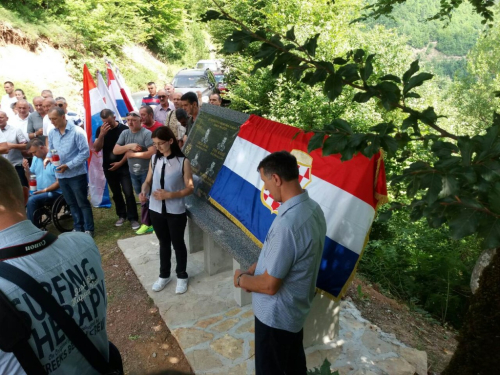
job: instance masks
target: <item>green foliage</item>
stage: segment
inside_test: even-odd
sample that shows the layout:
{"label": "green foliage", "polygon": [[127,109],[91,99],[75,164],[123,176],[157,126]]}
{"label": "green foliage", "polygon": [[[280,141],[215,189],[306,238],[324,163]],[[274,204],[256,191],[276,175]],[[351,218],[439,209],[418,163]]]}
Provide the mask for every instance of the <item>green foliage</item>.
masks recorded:
{"label": "green foliage", "polygon": [[[440,8],[430,17],[425,20],[451,20],[455,13],[456,9],[463,5],[468,3],[472,6],[474,13],[480,15],[482,19],[481,23],[486,24],[493,21],[493,12],[491,8],[495,2],[491,0],[440,0]],[[361,19],[364,20],[369,17],[378,18],[381,16],[391,14],[396,8],[398,4],[403,4],[409,2],[409,0],[376,0],[372,3],[364,8],[368,11]]]}
{"label": "green foliage", "polygon": [[331,364],[330,363],[326,358],[320,368],[315,368],[307,371],[307,375],[339,375],[339,371],[332,372],[330,368]]}
{"label": "green foliage", "polygon": [[455,326],[460,327],[468,307],[468,301],[471,295],[469,285],[471,271],[481,251],[476,238],[471,237],[457,241],[451,240],[443,230],[429,229],[427,224],[423,219],[412,223],[407,212],[397,212],[389,222],[376,221],[372,228],[370,238],[359,266],[359,272],[365,275],[371,280],[376,280],[382,289],[415,307],[420,306],[442,323],[449,322]]}
{"label": "green foliage", "polygon": [[453,17],[451,21],[446,21],[426,22],[426,19],[435,14],[439,9],[440,0],[406,0],[402,5],[396,6],[390,15],[381,17],[377,19],[370,18],[365,21],[368,25],[380,24],[388,28],[395,28],[400,33],[408,36],[410,45],[415,48],[424,48],[431,42],[436,42],[436,49],[446,55],[465,56],[475,43],[482,29],[480,16],[476,14],[472,14],[472,5],[466,4],[454,11]]}

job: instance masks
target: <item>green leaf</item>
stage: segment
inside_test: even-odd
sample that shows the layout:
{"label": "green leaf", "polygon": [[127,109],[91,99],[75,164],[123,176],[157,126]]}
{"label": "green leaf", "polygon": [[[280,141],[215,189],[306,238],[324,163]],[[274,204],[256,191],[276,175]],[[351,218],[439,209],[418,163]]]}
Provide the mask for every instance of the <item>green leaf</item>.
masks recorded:
{"label": "green leaf", "polygon": [[450,157],[443,158],[433,164],[436,169],[447,169],[451,167],[456,166],[460,164],[461,160],[459,157],[450,156]]}
{"label": "green leaf", "polygon": [[427,125],[431,125],[435,123],[437,120],[437,116],[435,112],[433,107],[429,107],[419,114],[418,115],[418,119]]}
{"label": "green leaf", "polygon": [[500,246],[500,219],[488,217],[482,221],[478,231],[479,237],[483,239],[482,245],[483,249],[489,249],[496,248]]}
{"label": "green leaf", "polygon": [[369,128],[370,131],[378,133],[381,136],[392,133],[396,128],[393,123],[380,123],[380,124],[373,126]]}
{"label": "green leaf", "polygon": [[500,98],[500,91],[494,91],[493,93],[495,97]]}
{"label": "green leaf", "polygon": [[421,179],[421,188],[428,188],[425,198],[426,202],[430,204],[434,203],[438,198],[439,194],[442,189],[442,176],[437,173],[426,173]]}
{"label": "green leaf", "polygon": [[429,73],[421,73],[416,76],[412,77],[409,81],[404,87],[403,94],[404,95],[412,89],[416,87],[420,86],[427,80],[428,80],[432,79],[434,75]]}
{"label": "green leaf", "polygon": [[292,41],[296,41],[295,40],[294,26],[293,25],[291,29],[287,31],[286,36],[286,38]]}
{"label": "green leaf", "polygon": [[274,60],[276,51],[275,49],[274,53],[263,59],[257,63],[254,67],[252,74],[256,72],[258,69],[266,67],[272,64]]}
{"label": "green leaf", "polygon": [[359,92],[355,94],[352,100],[355,102],[362,103],[364,103],[368,101],[374,96],[376,95],[376,93],[371,91],[367,91],[369,92]]}
{"label": "green leaf", "polygon": [[357,80],[360,78],[358,72],[357,65],[355,64],[348,64],[343,66],[338,69],[337,74],[341,75],[347,83],[351,83]]}
{"label": "green leaf", "polygon": [[274,61],[271,73],[272,73],[273,77],[277,78],[279,75],[286,71],[287,65],[287,64],[294,56],[293,54],[287,53],[281,53]]}
{"label": "green leaf", "polygon": [[454,153],[458,153],[459,149],[458,148],[455,144],[449,142],[439,141],[435,141],[432,146],[431,149],[438,157],[449,157]]}
{"label": "green leaf", "polygon": [[308,153],[310,153],[315,150],[322,147],[325,135],[323,134],[325,133],[315,133],[311,138],[308,144]]}
{"label": "green leaf", "polygon": [[387,74],[380,78],[380,80],[385,81],[393,81],[397,83],[401,83],[401,79],[400,78],[396,76],[391,74]]}
{"label": "green leaf", "polygon": [[454,176],[450,175],[446,175],[442,176],[442,188],[440,192],[439,193],[439,198],[443,198],[449,196],[454,196],[459,193],[460,187],[458,181]]}
{"label": "green leaf", "polygon": [[416,115],[412,114],[405,119],[404,120],[402,124],[402,130],[405,130],[409,128],[410,127],[416,127],[417,125],[418,118]]}
{"label": "green leaf", "polygon": [[304,49],[313,57],[314,57],[316,52],[318,41],[320,35],[319,33],[314,36],[315,37],[308,38],[303,46]]}
{"label": "green leaf", "polygon": [[337,73],[333,73],[328,76],[328,77],[325,82],[323,90],[324,92],[331,101],[333,101],[338,97],[341,95],[343,88],[343,84],[341,75]]}
{"label": "green leaf", "polygon": [[408,93],[404,96],[407,98],[421,98],[421,96],[419,94],[412,92]]}
{"label": "green leaf", "polygon": [[253,41],[253,37],[247,31],[241,30],[235,30],[226,40],[224,44],[223,50],[227,53],[233,53],[241,51],[247,47]]}
{"label": "green leaf", "polygon": [[403,78],[403,83],[406,85],[411,77],[419,70],[419,64],[418,60],[416,60],[412,62],[409,69],[404,73]]}
{"label": "green leaf", "polygon": [[399,143],[392,137],[388,135],[386,135],[380,138],[381,146],[387,153],[389,157],[393,157],[396,153],[399,148]]}
{"label": "green leaf", "polygon": [[380,138],[376,136],[372,135],[368,135],[366,138],[368,145],[361,151],[363,155],[364,155],[369,158],[370,158],[378,152],[380,148]]}
{"label": "green leaf", "polygon": [[326,139],[323,145],[323,156],[328,156],[333,154],[337,154],[342,152],[347,144],[348,140],[348,136],[344,134],[333,134]]}
{"label": "green leaf", "polygon": [[488,197],[489,209],[495,213],[500,215],[500,183],[496,183],[490,191],[489,190]]}
{"label": "green leaf", "polygon": [[253,56],[254,61],[255,60],[259,60],[265,58],[266,58],[272,55],[275,56],[277,52],[277,49],[273,46],[267,43],[262,43],[262,44],[258,53]]}
{"label": "green leaf", "polygon": [[421,219],[423,215],[424,207],[423,205],[417,205],[413,207],[410,213],[410,217],[411,221],[415,222]]}
{"label": "green leaf", "polygon": [[448,224],[450,228],[451,234],[452,239],[457,240],[472,234],[476,232],[478,227],[481,214],[477,211],[473,209],[466,208],[462,208],[449,222]]}
{"label": "green leaf", "polygon": [[327,71],[324,69],[316,69],[313,74],[313,75],[309,81],[308,84],[312,86],[316,84],[325,80],[327,76]]}
{"label": "green leaf", "polygon": [[333,59],[333,64],[340,65],[345,65],[348,61],[343,58],[339,57]]}
{"label": "green leaf", "polygon": [[362,79],[365,83],[369,79],[373,72],[373,66],[372,61],[375,56],[375,54],[372,54],[368,56],[365,62],[365,66],[360,69],[361,80]]}
{"label": "green leaf", "polygon": [[470,137],[466,136],[461,136],[458,140],[457,145],[460,151],[462,159],[462,162],[464,166],[470,166],[472,158],[473,148],[474,150],[474,144]]}
{"label": "green leaf", "polygon": [[228,20],[228,18],[220,13],[220,12],[213,10],[208,10],[208,11],[201,15],[201,16],[200,20],[203,22],[207,22],[213,20]]}
{"label": "green leaf", "polygon": [[334,119],[331,124],[334,128],[349,134],[352,135],[353,133],[353,131],[349,123],[346,121],[342,119]]}
{"label": "green leaf", "polygon": [[355,62],[359,63],[363,61],[362,60],[365,54],[365,51],[362,49],[357,49],[354,53],[353,57]]}

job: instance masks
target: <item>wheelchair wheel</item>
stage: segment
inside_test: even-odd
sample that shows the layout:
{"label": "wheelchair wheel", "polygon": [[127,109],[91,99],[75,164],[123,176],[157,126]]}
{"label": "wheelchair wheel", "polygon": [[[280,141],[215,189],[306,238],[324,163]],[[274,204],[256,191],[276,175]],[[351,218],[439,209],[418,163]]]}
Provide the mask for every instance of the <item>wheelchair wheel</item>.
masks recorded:
{"label": "wheelchair wheel", "polygon": [[33,221],[36,227],[40,229],[45,230],[52,220],[52,216],[51,211],[49,207],[39,207],[41,208],[36,209],[33,214]]}
{"label": "wheelchair wheel", "polygon": [[61,233],[70,231],[73,229],[74,225],[73,219],[70,210],[69,206],[64,199],[62,195],[57,198],[52,207],[52,220],[54,225]]}

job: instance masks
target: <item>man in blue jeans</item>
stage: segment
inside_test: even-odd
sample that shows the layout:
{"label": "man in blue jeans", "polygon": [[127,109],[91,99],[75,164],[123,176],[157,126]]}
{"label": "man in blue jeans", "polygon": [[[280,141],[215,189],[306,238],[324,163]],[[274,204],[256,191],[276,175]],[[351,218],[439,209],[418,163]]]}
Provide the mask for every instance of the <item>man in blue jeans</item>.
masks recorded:
{"label": "man in blue jeans", "polygon": [[[81,129],[78,130],[76,126],[66,120],[65,113],[62,108],[57,107],[50,110],[48,114],[50,120],[55,128],[49,132],[48,136],[49,150],[57,150],[60,160],[60,165],[56,167],[56,171],[61,190],[70,208],[74,221],[74,231],[84,232],[94,237],[94,225],[92,208],[88,199],[86,161],[89,156],[89,148],[85,134]],[[46,155],[51,158],[51,152]]]}
{"label": "man in blue jeans", "polygon": [[23,166],[28,182],[30,178],[30,174],[34,174],[36,176],[37,186],[37,190],[29,197],[27,205],[27,215],[29,220],[36,225],[38,221],[34,216],[34,212],[39,208],[45,206],[52,205],[61,194],[60,187],[56,177],[55,167],[50,162],[44,169],[43,162],[46,157],[48,150],[43,139],[35,138],[28,143],[27,148],[28,152],[33,156],[31,167],[26,159],[23,160]]}
{"label": "man in blue jeans", "polygon": [[[148,171],[151,158],[155,151],[151,137],[152,133],[141,125],[141,118],[138,111],[133,111],[128,114],[127,121],[129,128],[121,133],[113,149],[114,155],[120,155],[124,154],[127,159],[132,183],[135,193],[140,194],[142,186],[146,178]],[[141,205],[141,220],[142,224],[136,234],[142,234],[149,233],[153,231],[149,216],[149,200]]]}

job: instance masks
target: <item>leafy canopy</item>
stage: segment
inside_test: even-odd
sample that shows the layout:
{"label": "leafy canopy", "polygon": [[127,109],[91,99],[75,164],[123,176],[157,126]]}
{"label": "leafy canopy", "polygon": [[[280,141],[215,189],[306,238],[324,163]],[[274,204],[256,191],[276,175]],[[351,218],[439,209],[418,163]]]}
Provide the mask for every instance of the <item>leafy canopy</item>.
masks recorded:
{"label": "leafy canopy", "polygon": [[[332,119],[320,131],[316,131],[309,144],[309,151],[322,147],[323,155],[341,153],[343,161],[351,159],[358,152],[370,158],[382,148],[389,159],[393,158],[403,167],[394,169],[389,178],[393,186],[406,196],[404,201],[391,203],[390,208],[381,215],[381,219],[388,219],[394,210],[408,209],[412,220],[416,221],[424,217],[432,228],[437,228],[446,223],[450,229],[450,238],[459,239],[476,233],[481,240],[485,249],[500,246],[500,117],[496,112],[483,133],[475,136],[450,133],[439,125],[440,117],[431,106],[418,110],[420,95],[416,90],[434,77],[430,73],[420,72],[419,62],[415,60],[402,75],[390,73],[374,74],[374,63],[378,57],[374,54],[368,54],[362,49],[351,50],[344,55],[325,60],[317,56],[319,33],[298,39],[293,27],[283,34],[264,26],[256,25],[251,27],[233,17],[214,1],[216,8],[208,11],[204,16],[204,21],[225,20],[237,27],[225,40],[223,51],[228,54],[245,53],[252,57],[255,62],[254,71],[270,66],[274,77],[284,76],[291,81],[321,88],[325,96],[332,102],[341,97],[347,88],[354,90],[353,102],[362,103],[374,102],[386,111],[400,113],[403,120],[385,121],[371,126],[368,132],[359,131],[355,125],[341,118]],[[416,146],[427,149],[431,157],[425,160],[409,160],[409,150]]]}

